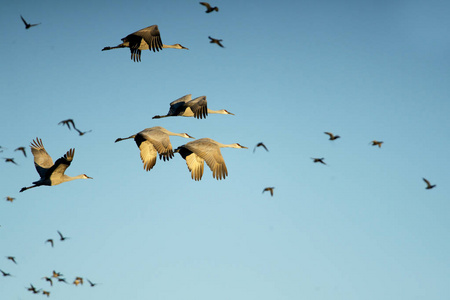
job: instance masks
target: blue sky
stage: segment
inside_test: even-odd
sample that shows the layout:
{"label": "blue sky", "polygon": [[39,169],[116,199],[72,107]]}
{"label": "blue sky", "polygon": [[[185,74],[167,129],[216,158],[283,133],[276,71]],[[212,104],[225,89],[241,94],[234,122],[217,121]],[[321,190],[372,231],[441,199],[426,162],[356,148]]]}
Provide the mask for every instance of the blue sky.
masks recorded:
{"label": "blue sky", "polygon": [[[447,299],[449,294],[450,262],[448,181],[450,162],[447,158],[449,143],[450,84],[449,4],[445,1],[297,1],[259,2],[225,1],[209,2],[221,9],[208,15],[197,1],[90,1],[64,2],[50,1],[5,1],[0,12],[0,29],[4,44],[0,49],[2,103],[0,145],[5,148],[0,157],[14,157],[18,165],[0,162],[0,268],[14,276],[0,278],[0,292],[5,299],[28,299],[36,297],[25,289],[30,284],[51,292],[51,299],[325,299]],[[250,149],[221,149],[230,175],[218,182],[206,166],[202,181],[193,182],[184,160],[178,154],[168,162],[158,161],[150,172],[144,171],[135,142],[131,140],[115,144],[115,138],[129,136],[152,126],[162,126],[173,132],[185,132],[197,138],[208,137],[226,144],[238,142]],[[39,136],[54,161],[72,147],[77,150],[67,175],[88,174],[94,180],[78,180],[52,187],[39,187],[19,194],[20,189],[38,179],[28,145]],[[180,43],[191,50],[166,49],[157,53],[143,51],[141,63],[131,62],[129,50],[100,51],[104,46],[116,46],[125,35],[157,23],[164,44]],[[228,109],[236,116],[210,115],[205,119],[181,118],[151,119],[168,111],[170,102],[186,94],[207,97],[209,109]],[[100,284],[96,287],[56,284],[52,287],[41,278],[52,274],[52,269],[62,273],[69,283],[78,275]],[[81,137],[57,123],[68,118],[73,118],[78,128],[93,131]],[[208,36],[223,39],[224,49],[209,43]],[[170,137],[174,149],[190,140]],[[31,23],[43,23],[26,31],[20,15]],[[324,130],[341,135],[341,139],[329,141]],[[266,186],[275,186],[275,196],[261,193]],[[327,165],[314,164],[310,157],[324,157]],[[425,191],[424,176],[438,187]],[[58,241],[57,229],[71,238],[63,242]],[[371,140],[384,140],[382,148],[369,146]],[[26,145],[28,158],[13,149]],[[262,140],[270,151],[252,148]],[[54,249],[44,242],[49,238],[55,239]],[[1,257],[16,256],[17,265]],[[16,197],[13,203],[5,201],[7,196]]]}

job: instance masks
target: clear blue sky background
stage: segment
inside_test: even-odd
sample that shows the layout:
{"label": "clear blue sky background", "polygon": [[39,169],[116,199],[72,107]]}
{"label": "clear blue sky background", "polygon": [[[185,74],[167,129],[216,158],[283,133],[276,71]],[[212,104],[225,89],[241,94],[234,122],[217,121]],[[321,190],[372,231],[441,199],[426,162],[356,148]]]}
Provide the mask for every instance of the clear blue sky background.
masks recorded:
{"label": "clear blue sky background", "polygon": [[[14,157],[19,166],[0,161],[0,268],[14,277],[0,277],[1,299],[35,299],[25,288],[30,284],[51,291],[51,299],[165,299],[170,300],[289,299],[347,300],[448,299],[450,288],[449,192],[450,38],[449,1],[243,1],[214,1],[221,10],[207,15],[197,1],[3,1],[0,11],[0,30],[3,44],[0,48],[0,78],[1,98],[0,145],[6,148],[0,157]],[[192,181],[184,160],[178,154],[169,162],[158,161],[150,172],[144,172],[137,147],[132,140],[114,144],[116,138],[132,135],[151,126],[162,126],[174,132],[185,132],[197,138],[208,137],[223,143],[239,143],[250,149],[222,149],[230,175],[224,180],[216,181],[207,167],[201,182]],[[28,145],[39,136],[54,161],[72,147],[77,150],[67,175],[87,174],[95,180],[79,180],[52,187],[39,187],[19,194],[19,189],[38,179]],[[132,62],[127,48],[101,52],[102,47],[117,45],[127,34],[157,23],[164,44],[180,43],[191,50],[143,51],[141,63]],[[170,102],[186,94],[206,95],[210,109],[228,109],[236,116],[209,115],[205,121],[189,118],[150,119],[154,115],[167,113]],[[70,283],[78,275],[101,284],[95,287],[57,284],[52,287],[40,278],[51,275],[53,269],[62,273]],[[80,129],[93,131],[81,137],[57,123],[71,117]],[[224,49],[209,43],[208,36],[223,39]],[[330,142],[323,131],[338,133],[343,138]],[[25,31],[20,14],[30,23],[43,23]],[[171,137],[174,149],[190,140]],[[313,164],[311,157],[324,157],[328,165]],[[275,186],[275,195],[261,194],[265,186]],[[438,187],[425,191],[424,176]],[[12,150],[26,145],[29,158]],[[368,145],[373,139],[385,141],[381,148]],[[59,243],[57,229],[71,238]],[[270,151],[252,148],[262,140]],[[44,243],[47,238],[55,238],[55,248]],[[17,266],[4,257],[9,255],[16,256]],[[5,202],[6,195],[17,198],[13,203]]]}

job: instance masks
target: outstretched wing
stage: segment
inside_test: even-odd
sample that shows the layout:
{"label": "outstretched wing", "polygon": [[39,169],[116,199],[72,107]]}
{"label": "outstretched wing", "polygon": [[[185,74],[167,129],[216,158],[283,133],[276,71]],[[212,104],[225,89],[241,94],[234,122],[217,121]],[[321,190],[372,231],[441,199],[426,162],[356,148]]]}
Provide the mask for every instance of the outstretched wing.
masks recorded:
{"label": "outstretched wing", "polygon": [[75,148],[74,150],[73,148],[66,152],[66,153],[63,157],[59,158],[51,168],[47,171],[46,176],[47,177],[54,176],[61,177],[63,176],[65,171],[70,165],[73,159]]}
{"label": "outstretched wing", "polygon": [[49,169],[53,166],[53,162],[52,159],[47,152],[44,147],[41,139],[37,138],[31,142],[31,151],[34,157],[34,163],[37,171],[41,177],[41,178],[46,176],[45,175]]}
{"label": "outstretched wing", "polygon": [[200,96],[186,103],[193,113],[195,118],[200,119],[205,118],[208,114],[207,107],[207,103],[206,96]]}
{"label": "outstretched wing", "polygon": [[191,151],[204,160],[213,173],[213,178],[216,178],[218,180],[224,179],[228,174],[224,159],[221,154],[220,147],[214,144],[204,140],[200,139],[186,144],[184,147]]}
{"label": "outstretched wing", "polygon": [[153,25],[142,29],[131,34],[121,40],[128,40],[130,49],[139,49],[142,39],[148,44],[149,50],[158,51],[163,49],[163,46],[159,30],[157,25]]}
{"label": "outstretched wing", "polygon": [[21,18],[23,22],[25,25],[26,26],[28,26],[29,25],[21,15]]}

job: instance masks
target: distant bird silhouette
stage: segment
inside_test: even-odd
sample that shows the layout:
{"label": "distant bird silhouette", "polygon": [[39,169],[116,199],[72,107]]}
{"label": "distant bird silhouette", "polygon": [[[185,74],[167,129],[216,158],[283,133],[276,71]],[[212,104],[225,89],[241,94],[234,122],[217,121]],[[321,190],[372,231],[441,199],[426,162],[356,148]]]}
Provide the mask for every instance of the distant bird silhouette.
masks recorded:
{"label": "distant bird silhouette", "polygon": [[169,112],[165,115],[161,116],[157,115],[151,119],[155,119],[173,116],[194,117],[198,119],[206,118],[207,114],[226,114],[235,115],[224,109],[218,110],[212,110],[207,107],[207,103],[206,96],[202,96],[192,99],[192,95],[189,94],[171,102]]}
{"label": "distant bird silhouette", "polygon": [[372,146],[379,146],[377,147],[381,148],[381,146],[383,142],[384,141],[379,141],[373,140],[371,143]]}
{"label": "distant bird silhouette", "polygon": [[46,291],[44,290],[43,289],[42,294],[47,296],[48,298],[50,295],[50,291]]}
{"label": "distant bird silhouette", "polygon": [[49,282],[51,286],[53,286],[53,282],[51,278],[49,277],[44,277],[41,279],[45,279],[48,283]]}
{"label": "distant bird silhouette", "polygon": [[225,179],[228,174],[226,166],[220,150],[220,148],[247,148],[237,143],[231,144],[223,144],[215,141],[209,138],[203,138],[188,143],[177,148],[175,152],[180,154],[185,161],[191,174],[191,178],[197,181],[201,180],[204,168],[204,163],[206,160],[206,163],[213,173],[213,177],[218,180]]}
{"label": "distant bird silhouette", "polygon": [[323,164],[326,165],[326,164],[323,160],[325,159],[323,158],[310,158],[313,159],[314,164],[315,163],[319,163],[318,162]]}
{"label": "distant bird silhouette", "polygon": [[15,261],[15,257],[11,256],[10,256],[5,257],[9,260],[10,260],[16,264],[18,263]]}
{"label": "distant bird silhouette", "polygon": [[68,284],[65,278],[58,278],[60,277],[57,278],[58,282],[63,282],[67,284]]}
{"label": "distant bird silhouette", "polygon": [[64,275],[59,272],[56,272],[54,269],[53,272],[52,277],[57,278],[62,276]]}
{"label": "distant bird silhouette", "polygon": [[104,47],[102,51],[120,48],[130,48],[131,54],[131,59],[136,62],[141,62],[141,50],[152,50],[153,52],[161,50],[165,48],[182,49],[189,49],[179,44],[167,45],[163,44],[160,36],[160,32],[157,25],[152,25],[130,34],[124,38],[122,38],[122,43],[114,47]]}
{"label": "distant bird silhouette", "polygon": [[211,7],[211,5],[209,3],[205,2],[198,2],[202,5],[206,7],[206,11],[204,12],[209,13],[210,13],[214,11],[218,12],[219,11],[218,7]]}
{"label": "distant bird silhouette", "polygon": [[62,125],[62,126],[66,125],[69,129],[70,130],[71,130],[73,126],[74,129],[76,129],[73,119],[66,119],[68,120],[64,120],[58,123],[58,125]]}
{"label": "distant bird silhouette", "polygon": [[82,136],[87,133],[92,132],[92,130],[85,131],[81,131],[78,129],[75,130],[79,133],[79,136]]}
{"label": "distant bird silhouette", "polygon": [[52,247],[54,247],[54,243],[53,239],[48,239],[44,242],[46,243],[49,242],[50,243]]}
{"label": "distant bird silhouette", "polygon": [[95,287],[98,283],[95,283],[91,282],[88,278],[87,280],[91,287]]}
{"label": "distant bird silhouette", "polygon": [[22,151],[25,157],[27,157],[27,156],[26,152],[25,147],[19,147],[14,150],[15,151]]}
{"label": "distant bird silhouette", "polygon": [[5,162],[9,162],[14,164],[17,165],[18,165],[14,160],[14,158],[2,158],[5,159]]}
{"label": "distant bird silhouette", "polygon": [[32,292],[36,294],[40,292],[41,290],[42,289],[36,290],[36,289],[31,283],[29,288],[27,288],[27,290]]}
{"label": "distant bird silhouette", "polygon": [[65,240],[70,238],[68,237],[64,237],[62,233],[59,231],[57,231],[60,237],[60,241],[64,241]]}
{"label": "distant bird silhouette", "polygon": [[221,44],[222,40],[223,39],[217,39],[213,38],[210,36],[207,37],[210,39],[210,43],[214,43],[223,48],[226,48]]}
{"label": "distant bird silhouette", "polygon": [[15,198],[8,196],[6,197],[6,201],[8,201],[12,203],[15,199]]}
{"label": "distant bird silhouette", "polygon": [[24,18],[21,16],[20,16],[22,20],[25,25],[25,29],[29,29],[30,28],[38,25],[42,23],[33,24],[30,24],[26,22]]}
{"label": "distant bird silhouette", "polygon": [[141,131],[136,134],[126,138],[119,138],[114,142],[117,142],[128,139],[134,138],[137,145],[140,150],[140,155],[146,171],[150,171],[154,166],[156,164],[157,154],[159,154],[159,158],[165,160],[163,161],[169,160],[174,157],[173,151],[169,136],[178,136],[186,138],[194,138],[186,133],[175,133],[171,132],[164,128],[159,126],[154,126],[156,127],[147,128]]}
{"label": "distant bird silhouette", "polygon": [[333,135],[333,133],[329,132],[323,132],[328,135],[329,135],[329,140],[335,140],[339,138],[341,137],[338,135]]}
{"label": "distant bird silhouette", "polygon": [[83,278],[81,277],[76,277],[73,283],[74,285],[78,286],[79,284],[83,285]]}
{"label": "distant bird silhouette", "polygon": [[429,181],[427,179],[423,178],[424,181],[427,185],[426,189],[431,189],[437,186],[435,185],[431,185]]}
{"label": "distant bird silhouette", "polygon": [[36,138],[31,144],[31,151],[34,157],[34,162],[36,169],[39,174],[41,178],[37,181],[33,182],[34,185],[28,187],[24,187],[19,191],[22,192],[28,189],[44,185],[48,186],[52,186],[60,184],[69,181],[77,179],[93,179],[85,174],[78,175],[73,177],[63,174],[70,165],[73,159],[74,155],[75,149],[70,149],[64,156],[60,158],[53,164],[52,158],[49,156],[42,143],[42,139]]}
{"label": "distant bird silhouette", "polygon": [[254,148],[253,152],[255,152],[256,148],[261,147],[262,147],[268,152],[269,151],[265,145],[261,142],[259,142]]}
{"label": "distant bird silhouette", "polygon": [[4,277],[9,277],[7,276],[11,277],[12,275],[9,273],[5,272],[2,270],[0,270],[0,271]]}
{"label": "distant bird silhouette", "polygon": [[267,192],[265,191],[269,191],[271,195],[272,196],[273,196],[273,192],[275,191],[273,191],[275,187],[268,187],[264,188],[264,189],[262,193]]}

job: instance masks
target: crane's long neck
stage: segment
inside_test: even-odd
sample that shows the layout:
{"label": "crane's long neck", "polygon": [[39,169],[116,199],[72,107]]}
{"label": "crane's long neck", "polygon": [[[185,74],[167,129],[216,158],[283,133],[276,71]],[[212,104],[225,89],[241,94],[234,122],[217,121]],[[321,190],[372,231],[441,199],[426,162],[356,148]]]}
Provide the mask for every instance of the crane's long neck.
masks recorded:
{"label": "crane's long neck", "polygon": [[135,138],[136,135],[134,135],[124,138],[117,138],[115,142],[117,142],[128,139]]}
{"label": "crane's long neck", "polygon": [[163,44],[162,48],[168,48],[177,49],[181,49],[178,44],[171,45],[167,45]]}
{"label": "crane's long neck", "polygon": [[80,179],[84,179],[86,178],[84,174],[82,174],[75,176],[71,177],[73,176],[69,176],[64,174],[64,180],[63,182],[71,181],[73,180]]}
{"label": "crane's long neck", "polygon": [[233,114],[224,109],[218,110],[212,110],[208,108],[208,110],[207,108],[208,114]]}
{"label": "crane's long neck", "polygon": [[167,134],[173,136],[177,136],[185,138],[194,138],[189,135],[185,133],[179,133],[167,132]]}

